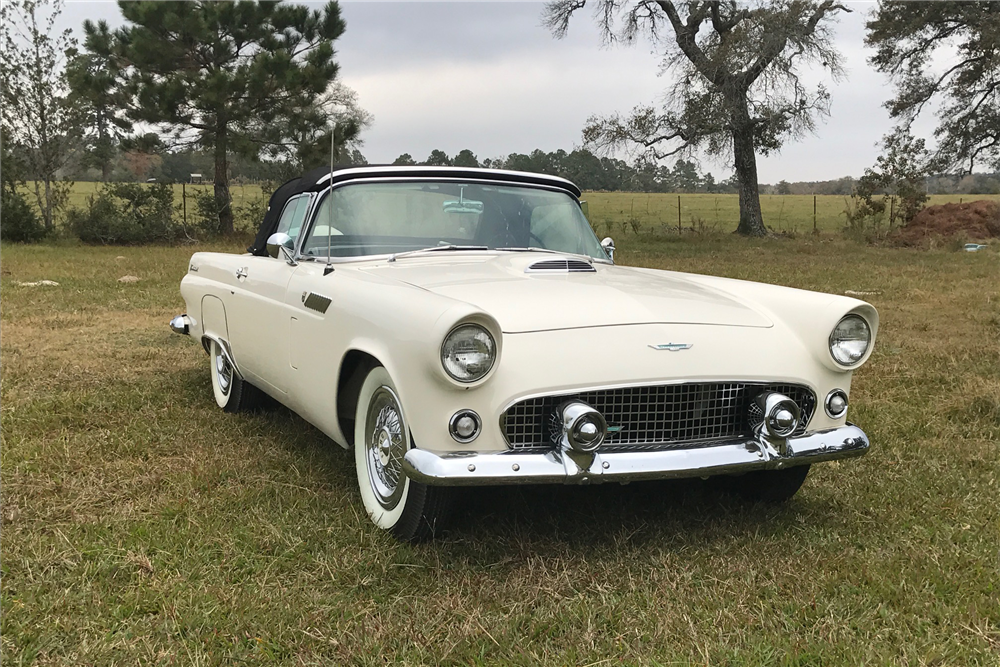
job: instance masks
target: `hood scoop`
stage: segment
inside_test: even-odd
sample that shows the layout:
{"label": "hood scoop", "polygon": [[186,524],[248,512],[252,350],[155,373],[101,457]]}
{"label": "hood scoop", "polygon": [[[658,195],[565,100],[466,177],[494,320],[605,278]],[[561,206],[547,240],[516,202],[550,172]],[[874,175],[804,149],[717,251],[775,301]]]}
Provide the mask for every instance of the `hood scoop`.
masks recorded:
{"label": "hood scoop", "polygon": [[554,259],[535,262],[528,266],[524,273],[567,273],[596,272],[596,268],[591,264],[585,261],[574,259]]}

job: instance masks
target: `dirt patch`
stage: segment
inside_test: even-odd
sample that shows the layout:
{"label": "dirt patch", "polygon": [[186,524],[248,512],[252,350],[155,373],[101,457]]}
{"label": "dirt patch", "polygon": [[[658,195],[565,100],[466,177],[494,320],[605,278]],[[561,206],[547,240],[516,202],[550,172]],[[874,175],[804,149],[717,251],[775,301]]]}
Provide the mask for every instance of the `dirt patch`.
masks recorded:
{"label": "dirt patch", "polygon": [[986,200],[981,200],[959,204],[952,203],[928,206],[922,210],[905,226],[900,229],[894,239],[903,245],[922,245],[936,238],[955,238],[972,241],[984,241],[1000,237],[1000,203]]}

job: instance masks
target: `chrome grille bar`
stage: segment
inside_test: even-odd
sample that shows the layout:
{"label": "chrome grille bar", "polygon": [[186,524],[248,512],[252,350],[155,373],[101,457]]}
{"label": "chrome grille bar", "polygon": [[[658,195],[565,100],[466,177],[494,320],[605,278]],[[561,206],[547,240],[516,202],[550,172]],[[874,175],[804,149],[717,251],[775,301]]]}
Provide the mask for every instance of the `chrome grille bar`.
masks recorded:
{"label": "chrome grille bar", "polygon": [[803,434],[816,406],[815,396],[809,388],[802,385],[729,382],[711,383],[683,383],[620,388],[527,399],[511,406],[501,418],[501,429],[509,446],[518,451],[552,447],[550,420],[557,405],[568,399],[580,399],[603,414],[608,423],[609,433],[601,451],[639,451],[653,449],[690,448],[750,436],[752,429],[748,414],[751,400],[763,391],[775,391],[787,395],[799,405],[804,419],[794,435]]}

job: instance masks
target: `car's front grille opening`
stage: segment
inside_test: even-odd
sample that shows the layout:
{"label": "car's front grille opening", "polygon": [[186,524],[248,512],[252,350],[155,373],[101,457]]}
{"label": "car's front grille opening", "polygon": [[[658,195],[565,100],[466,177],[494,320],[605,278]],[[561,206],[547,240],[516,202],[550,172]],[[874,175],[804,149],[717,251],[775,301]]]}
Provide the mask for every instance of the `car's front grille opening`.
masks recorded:
{"label": "car's front grille opening", "polygon": [[558,405],[567,399],[579,399],[604,414],[610,431],[601,451],[685,448],[707,445],[720,441],[749,437],[752,433],[748,412],[753,398],[764,391],[776,391],[788,396],[798,404],[802,413],[802,422],[795,434],[803,433],[815,409],[816,399],[811,390],[801,385],[729,382],[725,383],[688,383],[621,388],[528,399],[517,403],[506,411],[501,420],[501,428],[510,447],[518,450],[551,447],[550,418]]}

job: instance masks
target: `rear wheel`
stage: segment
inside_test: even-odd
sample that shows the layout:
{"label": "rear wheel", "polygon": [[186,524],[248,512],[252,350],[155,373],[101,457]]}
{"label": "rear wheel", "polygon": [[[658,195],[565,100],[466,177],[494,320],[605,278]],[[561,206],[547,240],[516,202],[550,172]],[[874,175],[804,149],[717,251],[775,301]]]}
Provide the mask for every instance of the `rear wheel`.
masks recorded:
{"label": "rear wheel", "polygon": [[258,406],[262,397],[261,391],[241,378],[236,370],[232,360],[225,348],[217,340],[211,340],[209,350],[213,391],[216,402],[225,412],[233,413],[250,410]]}
{"label": "rear wheel", "polygon": [[403,457],[412,445],[411,438],[393,382],[384,367],[377,366],[370,370],[361,388],[356,411],[354,447],[356,470],[360,493],[365,509],[374,523],[403,541],[418,541],[431,538],[441,530],[450,505],[450,488],[430,487],[410,480],[402,470]]}
{"label": "rear wheel", "polygon": [[802,486],[810,469],[810,465],[804,465],[778,470],[764,470],[751,472],[737,477],[724,478],[726,487],[744,498],[748,500],[775,503],[785,502],[794,496]]}

